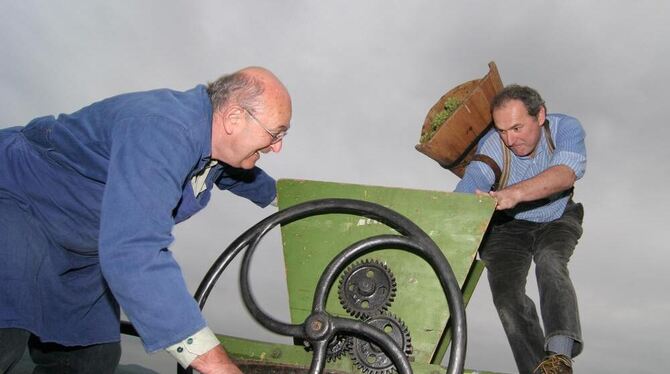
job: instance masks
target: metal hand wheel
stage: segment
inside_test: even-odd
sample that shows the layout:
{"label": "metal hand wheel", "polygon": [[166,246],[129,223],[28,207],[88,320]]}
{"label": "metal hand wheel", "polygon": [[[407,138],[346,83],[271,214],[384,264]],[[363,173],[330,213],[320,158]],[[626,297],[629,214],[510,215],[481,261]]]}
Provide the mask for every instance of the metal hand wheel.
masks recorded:
{"label": "metal hand wheel", "polygon": [[[391,360],[400,374],[413,373],[404,353],[385,332],[358,320],[333,316],[325,311],[327,296],[338,275],[350,262],[363,255],[378,249],[400,249],[416,254],[428,262],[436,273],[447,298],[452,324],[452,342],[447,374],[463,373],[466,348],[466,322],[463,298],[455,276],[446,258],[429,236],[410,220],[392,210],[370,202],[348,199],[324,199],[301,203],[278,212],[261,221],[239,236],[219,257],[203,279],[194,297],[202,310],[213,287],[221,274],[236,255],[246,247],[240,274],[240,279],[243,301],[254,318],[262,325],[273,332],[307,341],[313,347],[313,356],[309,374],[320,374],[324,370],[328,342],[336,335],[353,335],[370,341],[378,346]],[[249,284],[249,268],[253,254],[264,235],[277,225],[290,223],[311,216],[337,213],[363,216],[373,219],[394,229],[402,235],[380,235],[361,240],[347,247],[329,263],[320,278],[315,293],[311,313],[302,324],[289,324],[278,321],[266,314],[255,302]],[[180,368],[179,372],[191,373],[191,369]]]}

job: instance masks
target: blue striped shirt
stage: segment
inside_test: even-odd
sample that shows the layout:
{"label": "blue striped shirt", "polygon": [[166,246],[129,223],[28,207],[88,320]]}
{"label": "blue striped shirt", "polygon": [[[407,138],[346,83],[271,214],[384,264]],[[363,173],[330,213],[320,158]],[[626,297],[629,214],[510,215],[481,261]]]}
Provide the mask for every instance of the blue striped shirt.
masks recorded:
{"label": "blue striped shirt", "polygon": [[[541,138],[536,150],[532,156],[520,157],[510,152],[510,165],[508,186],[536,176],[552,166],[565,165],[571,168],[579,180],[584,174],[586,165],[585,133],[578,119],[562,114],[550,114],[546,116],[549,123],[549,127],[556,149],[551,153],[544,131],[541,131]],[[566,196],[550,197],[547,204],[537,207],[520,206],[506,212],[516,218],[536,222],[546,222],[555,220],[562,215],[570,197]],[[479,161],[474,161],[469,164],[461,181],[457,184],[455,192],[473,193],[477,189],[489,192],[495,181],[494,173],[488,165]],[[499,165],[503,165],[503,145],[496,131],[492,129],[479,141],[477,153],[489,156]]]}

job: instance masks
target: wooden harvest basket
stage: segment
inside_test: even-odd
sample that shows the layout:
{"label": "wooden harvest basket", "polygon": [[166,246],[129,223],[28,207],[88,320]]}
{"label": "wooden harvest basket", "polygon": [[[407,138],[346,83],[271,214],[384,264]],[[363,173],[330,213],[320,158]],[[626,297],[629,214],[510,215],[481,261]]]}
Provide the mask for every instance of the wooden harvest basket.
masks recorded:
{"label": "wooden harvest basket", "polygon": [[445,101],[450,98],[457,98],[461,103],[455,110],[442,124],[429,139],[416,145],[416,149],[439,163],[443,167],[462,177],[466,166],[475,153],[477,143],[492,125],[492,120],[490,107],[493,98],[503,87],[495,62],[489,62],[489,71],[483,78],[469,81],[459,85],[450,90],[437,101],[429,111],[424,121],[421,132],[421,137],[426,137],[431,130],[431,122],[436,115],[443,110]]}

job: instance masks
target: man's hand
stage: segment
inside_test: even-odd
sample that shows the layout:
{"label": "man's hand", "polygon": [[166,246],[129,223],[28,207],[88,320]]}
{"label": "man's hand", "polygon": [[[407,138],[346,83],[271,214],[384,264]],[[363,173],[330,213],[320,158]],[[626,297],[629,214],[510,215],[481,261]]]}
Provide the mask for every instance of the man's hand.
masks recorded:
{"label": "man's hand", "polygon": [[514,208],[521,201],[522,195],[517,189],[509,188],[498,191],[492,191],[488,194],[496,200],[496,210],[502,210]]}
{"label": "man's hand", "polygon": [[226,353],[222,346],[219,345],[204,354],[197,357],[191,364],[192,368],[203,374],[243,374],[240,370],[233,362]]}
{"label": "man's hand", "polygon": [[496,200],[496,210],[502,210],[514,208],[519,203],[538,200],[559,192],[566,190],[574,185],[576,178],[574,171],[565,165],[557,165],[546,170],[534,177],[510,186],[498,191],[492,191],[487,193],[479,190],[475,191],[477,195],[487,194]]}
{"label": "man's hand", "polygon": [[496,203],[496,210],[501,210],[510,209],[516,206],[521,200],[521,195],[518,190],[509,188],[498,191],[483,192],[477,189],[475,192],[477,196],[489,196],[495,199]]}

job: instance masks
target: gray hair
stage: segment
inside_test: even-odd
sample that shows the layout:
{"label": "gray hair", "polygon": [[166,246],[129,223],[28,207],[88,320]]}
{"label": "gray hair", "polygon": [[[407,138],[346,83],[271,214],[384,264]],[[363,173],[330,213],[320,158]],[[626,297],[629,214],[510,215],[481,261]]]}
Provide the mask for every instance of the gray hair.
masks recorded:
{"label": "gray hair", "polygon": [[491,106],[491,110],[493,111],[503,106],[512,100],[518,100],[522,102],[527,110],[527,111],[530,116],[537,117],[541,108],[545,108],[546,113],[546,108],[545,103],[540,94],[534,89],[526,86],[522,86],[515,84],[507,86],[496,95],[493,100]]}
{"label": "gray hair", "polygon": [[260,98],[264,91],[264,87],[260,81],[251,75],[244,72],[236,72],[236,73],[225,75],[213,82],[207,83],[207,91],[214,111],[221,109],[228,105],[238,105],[254,113],[261,102]]}

